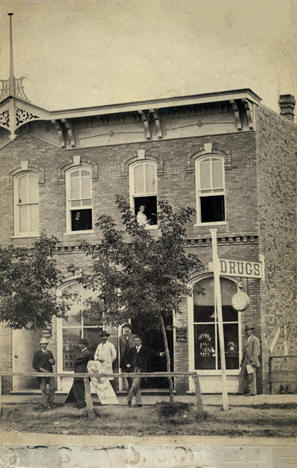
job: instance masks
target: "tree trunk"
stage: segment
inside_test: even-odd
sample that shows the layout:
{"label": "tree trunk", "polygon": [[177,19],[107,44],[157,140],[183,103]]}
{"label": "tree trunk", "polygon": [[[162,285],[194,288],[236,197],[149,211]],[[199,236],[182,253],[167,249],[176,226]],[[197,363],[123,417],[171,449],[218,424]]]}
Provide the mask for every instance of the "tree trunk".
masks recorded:
{"label": "tree trunk", "polygon": [[[166,356],[167,372],[171,372],[171,361],[169,351],[167,338],[164,321],[162,314],[160,320],[161,324],[161,328],[163,339],[165,350]],[[173,386],[173,382],[171,377],[168,377],[169,385],[170,400],[170,404],[173,404],[174,402]]]}

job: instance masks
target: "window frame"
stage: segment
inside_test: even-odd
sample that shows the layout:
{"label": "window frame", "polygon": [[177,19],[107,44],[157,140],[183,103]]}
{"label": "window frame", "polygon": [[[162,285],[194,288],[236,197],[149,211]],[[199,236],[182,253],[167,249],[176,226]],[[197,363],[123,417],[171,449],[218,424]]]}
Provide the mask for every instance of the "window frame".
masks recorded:
{"label": "window frame", "polygon": [[[74,370],[64,370],[64,364],[63,343],[64,345],[63,336],[63,330],[68,329],[81,331],[81,338],[84,338],[84,333],[85,329],[101,330],[105,330],[106,326],[103,320],[101,324],[95,325],[84,325],[84,316],[82,312],[80,319],[80,323],[73,325],[68,325],[66,320],[60,317],[56,318],[57,361],[57,372],[68,374],[70,375],[74,373]],[[71,279],[59,287],[56,293],[56,297],[60,299],[65,291],[74,287],[79,289],[79,294],[84,295],[84,289],[82,285],[75,279]],[[62,386],[62,377],[58,377],[58,387],[61,388]]]}
{"label": "window frame", "polygon": [[[39,176],[33,171],[30,170],[17,173],[13,178],[14,194],[14,237],[38,237],[40,233],[40,221],[39,204],[40,200],[39,193]],[[31,206],[36,204],[38,211],[37,230],[31,230],[20,232],[20,206]],[[19,182],[22,177],[28,177],[33,176],[36,182],[36,192],[37,196],[36,201],[32,202],[33,201],[22,203],[19,202]],[[27,183],[27,196],[32,186],[31,183]],[[28,223],[31,228],[31,217],[29,217]]]}
{"label": "window frame", "polygon": [[[156,211],[158,211],[158,190],[157,169],[157,165],[155,161],[147,160],[142,160],[134,163],[129,166],[129,190],[130,206],[136,218],[135,207],[135,198],[156,197]],[[134,190],[135,186],[135,169],[141,165],[145,166],[149,166],[149,165],[154,167],[155,183],[155,192],[143,192],[135,194]],[[153,225],[147,224],[146,229],[158,229],[158,219],[157,223]],[[146,179],[146,175],[144,171],[144,180]]]}
{"label": "window frame", "polygon": [[[224,159],[222,156],[212,153],[211,153],[199,158],[195,159],[195,186],[196,208],[196,222],[195,226],[223,225],[227,224],[226,205],[226,193],[225,174]],[[224,196],[224,220],[220,221],[212,221],[202,222],[201,217],[202,212],[201,205],[201,198],[211,197],[214,196]],[[207,189],[202,189],[200,183],[201,164],[207,160],[211,160],[210,167],[210,175],[211,187]],[[222,188],[216,189],[213,185],[213,180],[212,176],[213,172],[213,161],[218,159],[221,163],[222,171]]]}
{"label": "window frame", "polygon": [[[92,176],[92,172],[91,168],[83,166],[75,166],[67,170],[65,174],[65,184],[66,206],[66,234],[84,234],[93,232],[93,197]],[[81,171],[86,171],[89,173],[90,189],[90,205],[84,206],[72,207],[70,202],[74,200],[81,201],[86,199],[81,197],[73,199],[71,197],[71,174],[76,171],[79,171],[80,189],[80,197],[82,194],[82,178]],[[72,226],[71,213],[73,211],[87,210],[91,210],[91,217],[92,229],[72,230]]]}
{"label": "window frame", "polygon": [[[200,375],[208,376],[221,374],[221,370],[218,365],[218,358],[220,350],[219,340],[218,319],[215,312],[215,307],[214,312],[215,316],[213,321],[206,321],[202,322],[195,321],[194,312],[194,291],[195,285],[206,280],[212,280],[214,276],[208,275],[193,282],[191,286],[192,290],[192,294],[188,299],[188,324],[190,331],[189,344],[192,343],[191,350],[189,350],[189,371],[198,371]],[[195,327],[200,325],[213,325],[215,334],[215,369],[196,369],[195,364]],[[239,310],[237,313],[237,321],[223,321],[223,325],[237,325],[238,341],[238,368],[232,369],[226,369],[226,375],[239,375],[240,369],[240,363],[242,359],[242,355],[243,351],[242,346],[242,318]],[[237,282],[228,277],[222,276],[221,278],[235,284],[236,286]]]}

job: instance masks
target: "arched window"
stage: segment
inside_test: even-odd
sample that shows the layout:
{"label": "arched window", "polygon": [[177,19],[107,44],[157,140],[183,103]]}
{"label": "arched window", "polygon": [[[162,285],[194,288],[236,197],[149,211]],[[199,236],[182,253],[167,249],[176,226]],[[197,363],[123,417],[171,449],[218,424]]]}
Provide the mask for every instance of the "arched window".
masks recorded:
{"label": "arched window", "polygon": [[92,193],[91,170],[84,167],[76,167],[66,172],[66,231],[68,232],[92,230]]}
{"label": "arched window", "polygon": [[77,295],[75,299],[71,301],[71,305],[70,310],[67,311],[67,319],[60,319],[58,330],[58,347],[61,351],[58,357],[58,366],[60,372],[69,371],[73,371],[75,355],[80,338],[86,338],[88,342],[88,348],[91,353],[94,353],[99,342],[99,335],[103,328],[96,319],[87,318],[82,311],[84,307],[84,301],[89,298],[91,299],[95,296],[95,292],[87,291],[80,283],[72,283],[63,289],[62,296],[64,292]]}
{"label": "arched window", "polygon": [[[218,322],[214,306],[214,282],[213,278],[205,278],[198,283],[205,290],[203,295],[197,283],[193,288],[194,304],[193,316],[194,336],[194,361],[195,369],[206,370],[220,370],[220,353],[218,327]],[[226,278],[220,278],[221,285],[222,307],[226,366],[226,369],[239,369],[239,333],[238,312],[232,306],[232,297],[237,291],[236,283]]]}
{"label": "arched window", "polygon": [[[134,211],[138,221],[147,227],[147,228],[157,226],[157,177],[156,162],[146,161],[144,162],[136,163],[130,166],[129,171],[130,199],[130,203],[131,207]],[[138,215],[139,211],[144,212],[142,218]],[[140,208],[142,206],[145,208]]]}
{"label": "arched window", "polygon": [[225,222],[225,188],[224,165],[224,160],[222,157],[215,155],[209,155],[205,157],[196,159],[195,164],[196,188],[196,197],[197,219],[197,224]]}
{"label": "arched window", "polygon": [[15,236],[23,237],[24,236],[34,236],[39,235],[39,196],[38,175],[29,171],[18,174],[14,177],[14,222],[14,232]]}

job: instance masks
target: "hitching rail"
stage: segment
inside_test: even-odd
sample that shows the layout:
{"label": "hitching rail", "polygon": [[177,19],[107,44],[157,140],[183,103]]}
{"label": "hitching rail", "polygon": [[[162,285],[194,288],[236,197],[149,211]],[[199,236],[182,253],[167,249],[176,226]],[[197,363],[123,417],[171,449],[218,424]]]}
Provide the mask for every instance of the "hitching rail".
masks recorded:
{"label": "hitching rail", "polygon": [[77,373],[73,374],[65,373],[46,373],[44,372],[40,373],[36,372],[28,373],[15,373],[7,371],[0,371],[0,415],[2,411],[2,377],[6,376],[27,377],[54,377],[77,378],[83,378],[84,382],[86,399],[87,412],[90,419],[94,419],[96,417],[94,411],[92,397],[91,398],[90,382],[89,378],[98,378],[107,377],[120,378],[131,377],[129,378],[138,377],[153,378],[160,377],[174,377],[183,376],[192,377],[195,388],[196,403],[198,414],[202,416],[203,412],[203,408],[200,387],[199,376],[194,372],[159,372],[127,373]]}

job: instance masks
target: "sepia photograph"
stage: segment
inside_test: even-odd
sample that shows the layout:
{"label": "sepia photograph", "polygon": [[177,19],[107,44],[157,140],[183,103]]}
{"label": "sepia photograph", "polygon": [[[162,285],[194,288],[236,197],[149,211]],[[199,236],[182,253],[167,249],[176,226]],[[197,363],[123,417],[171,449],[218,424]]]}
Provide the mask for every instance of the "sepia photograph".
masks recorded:
{"label": "sepia photograph", "polygon": [[210,468],[215,467],[276,468],[297,466],[296,426],[297,414],[296,195],[297,0],[1,0],[0,9],[0,465],[4,467],[131,467]]}

